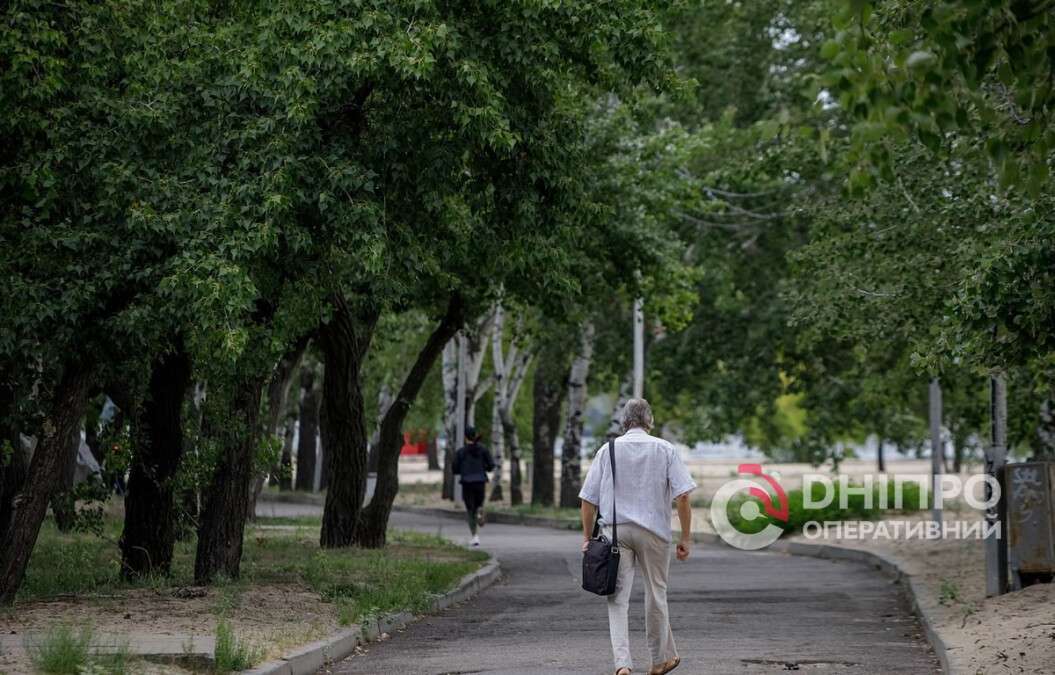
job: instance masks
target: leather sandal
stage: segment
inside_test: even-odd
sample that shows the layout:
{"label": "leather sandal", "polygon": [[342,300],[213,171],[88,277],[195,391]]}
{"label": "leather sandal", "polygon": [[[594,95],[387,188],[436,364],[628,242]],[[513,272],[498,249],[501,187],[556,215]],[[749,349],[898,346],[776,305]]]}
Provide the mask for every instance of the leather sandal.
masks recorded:
{"label": "leather sandal", "polygon": [[674,657],[674,658],[658,666],[654,666],[649,672],[649,675],[664,675],[672,671],[680,665],[680,657]]}

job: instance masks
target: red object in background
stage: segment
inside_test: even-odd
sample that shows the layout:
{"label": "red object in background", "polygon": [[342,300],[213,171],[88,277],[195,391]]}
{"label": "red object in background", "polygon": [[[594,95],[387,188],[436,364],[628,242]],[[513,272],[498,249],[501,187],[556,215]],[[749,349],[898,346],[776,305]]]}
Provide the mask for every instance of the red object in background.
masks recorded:
{"label": "red object in background", "polygon": [[[400,456],[427,455],[428,443],[428,432],[425,430],[416,430],[414,431],[405,431],[403,434],[404,442],[400,451]],[[414,441],[415,436],[418,440]]]}

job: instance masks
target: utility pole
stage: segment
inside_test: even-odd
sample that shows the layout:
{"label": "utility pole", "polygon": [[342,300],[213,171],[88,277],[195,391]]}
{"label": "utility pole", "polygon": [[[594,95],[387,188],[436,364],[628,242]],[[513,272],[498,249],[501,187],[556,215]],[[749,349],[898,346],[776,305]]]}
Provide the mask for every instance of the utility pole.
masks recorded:
{"label": "utility pole", "polygon": [[[990,528],[998,526],[999,537],[995,536],[986,537],[985,542],[986,572],[986,596],[991,597],[1005,593],[1008,587],[1008,553],[1004,538],[1007,536],[1006,495],[1002,489],[1000,497],[996,504],[987,509],[985,516],[986,525]],[[1002,486],[1007,449],[1007,401],[1006,380],[1003,373],[997,373],[990,376],[990,395],[991,435],[990,444],[985,453],[985,472]],[[991,500],[993,491],[992,483],[987,480],[985,490],[986,501]]]}
{"label": "utility pole", "polygon": [[942,509],[938,507],[936,497],[937,493],[940,488],[939,477],[943,472],[944,451],[941,434],[942,408],[942,392],[939,378],[935,377],[930,380],[929,389],[929,419],[931,442],[932,482],[932,492],[931,497],[933,501],[932,514],[932,521],[940,523],[942,520]]}
{"label": "utility pole", "polygon": [[644,327],[643,298],[637,298],[634,303],[633,318],[633,398],[643,398],[644,374]]}
{"label": "utility pole", "polygon": [[[466,401],[467,375],[467,340],[463,333],[459,332],[456,337],[458,350],[457,357],[458,370],[457,375],[456,437],[452,451],[456,451],[464,441],[466,433]],[[454,501],[459,502],[462,498],[462,489],[459,477],[454,479]]]}

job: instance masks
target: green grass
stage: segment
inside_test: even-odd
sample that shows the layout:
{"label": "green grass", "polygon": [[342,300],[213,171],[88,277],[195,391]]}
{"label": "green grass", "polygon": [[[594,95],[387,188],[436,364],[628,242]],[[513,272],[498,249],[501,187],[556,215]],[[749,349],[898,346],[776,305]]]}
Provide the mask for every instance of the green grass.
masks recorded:
{"label": "green grass", "polygon": [[88,665],[93,634],[89,626],[78,629],[68,625],[60,625],[52,628],[43,638],[39,644],[26,647],[36,670],[53,675],[76,675]]}
{"label": "green grass", "polygon": [[228,622],[221,619],[217,625],[215,637],[214,662],[214,668],[216,672],[223,673],[234,672],[249,669],[263,658],[263,651],[255,646],[239,639]]}
{"label": "green grass", "polygon": [[131,675],[139,670],[135,667],[142,663],[133,657],[127,647],[122,647],[116,651],[109,653],[96,655],[92,662],[95,667],[96,671],[110,675]]}
{"label": "green grass", "polygon": [[580,518],[580,508],[560,507],[529,504],[522,504],[515,506],[496,506],[486,505],[485,510],[531,516],[560,519],[574,522],[578,522]]}
{"label": "green grass", "polygon": [[958,586],[955,582],[947,578],[942,578],[940,582],[939,597],[939,604],[946,605],[955,602],[960,602],[961,596]]}
{"label": "green grass", "polygon": [[[433,535],[390,530],[387,548],[380,550],[318,548],[319,517],[280,519],[299,526],[290,531],[248,527],[239,579],[215,583],[213,613],[224,618],[240,605],[242,592],[255,585],[308,587],[319,594],[320,601],[333,604],[335,614],[342,623],[354,623],[368,615],[408,610],[417,612],[426,610],[432,597],[450,590],[462,576],[478,569],[488,556],[485,552],[469,550]],[[120,578],[120,553],[115,543],[120,529],[120,522],[106,522],[106,539],[87,533],[59,533],[50,521],[45,524],[31,559],[18,601],[23,602],[70,594],[88,600],[93,596],[111,596],[131,588],[152,588],[162,594],[175,587],[193,585],[194,541],[177,543],[171,576],[128,582]],[[261,519],[260,524],[277,524],[274,519]]]}
{"label": "green grass", "polygon": [[59,624],[51,628],[44,636],[39,644],[26,646],[36,672],[57,675],[123,675],[134,672],[137,661],[132,655],[127,645],[121,645],[112,652],[98,653],[93,650],[92,645],[94,633],[90,626],[82,626],[78,628],[65,624]]}
{"label": "green grass", "polygon": [[437,537],[411,532],[390,532],[388,547],[383,550],[315,550],[305,554],[304,540],[293,537],[274,537],[260,540],[242,565],[251,567],[254,578],[264,581],[294,578],[318,593],[323,601],[334,603],[340,623],[348,625],[368,616],[406,610],[418,612],[426,610],[432,598],[452,588],[462,576],[476,570],[487,557],[487,553],[467,550]]}

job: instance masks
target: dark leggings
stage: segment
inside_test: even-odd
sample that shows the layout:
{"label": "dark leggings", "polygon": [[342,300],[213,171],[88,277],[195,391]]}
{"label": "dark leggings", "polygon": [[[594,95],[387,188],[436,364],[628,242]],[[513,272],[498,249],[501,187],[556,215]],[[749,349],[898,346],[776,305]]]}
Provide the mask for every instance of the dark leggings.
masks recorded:
{"label": "dark leggings", "polygon": [[477,531],[477,512],[483,506],[485,495],[485,482],[462,483],[462,492],[463,500],[467,510],[468,516],[468,520],[471,533],[475,535]]}

